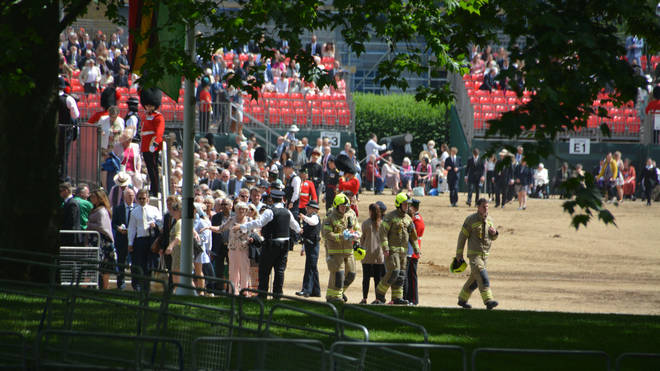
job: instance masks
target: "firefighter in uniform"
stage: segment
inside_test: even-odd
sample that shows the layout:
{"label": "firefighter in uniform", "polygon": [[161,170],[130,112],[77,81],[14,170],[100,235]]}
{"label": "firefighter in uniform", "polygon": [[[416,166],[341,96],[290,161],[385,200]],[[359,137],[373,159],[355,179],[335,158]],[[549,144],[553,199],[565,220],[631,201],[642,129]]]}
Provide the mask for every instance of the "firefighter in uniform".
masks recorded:
{"label": "firefighter in uniform", "polygon": [[157,196],[159,191],[158,160],[158,153],[161,149],[165,127],[164,117],[158,110],[161,104],[162,98],[162,92],[156,88],[147,88],[140,91],[140,101],[146,112],[144,117],[141,120],[143,123],[141,134],[141,151],[146,165],[150,183],[150,196]]}
{"label": "firefighter in uniform", "polygon": [[381,244],[386,260],[386,274],[380,281],[376,289],[376,300],[373,304],[384,304],[386,291],[392,286],[392,304],[409,304],[403,297],[403,286],[405,281],[406,273],[405,269],[408,241],[412,245],[414,253],[419,254],[419,249],[417,235],[412,218],[407,213],[409,199],[406,193],[399,193],[395,199],[395,205],[396,209],[387,214],[383,219],[379,231],[381,240]]}
{"label": "firefighter in uniform", "polygon": [[296,233],[300,233],[301,229],[298,223],[294,218],[289,210],[284,207],[282,200],[284,196],[284,192],[274,189],[270,195],[274,203],[273,207],[265,210],[258,219],[233,227],[238,230],[246,231],[257,228],[261,228],[262,235],[264,239],[264,246],[259,261],[259,284],[258,289],[263,292],[258,295],[265,300],[270,280],[270,273],[274,268],[273,293],[277,295],[283,293],[284,274],[286,267],[290,243],[290,228]]}
{"label": "firefighter in uniform", "polygon": [[457,261],[463,261],[463,253],[466,240],[468,244],[468,249],[467,256],[469,260],[470,271],[470,275],[463,287],[458,298],[458,305],[467,309],[471,308],[471,305],[467,303],[473,291],[478,288],[484,303],[489,310],[497,306],[498,302],[493,299],[486,267],[487,258],[491,247],[491,243],[498,237],[499,233],[495,228],[492,219],[488,217],[488,199],[482,198],[477,201],[477,212],[467,217],[464,222],[458,237],[456,256]]}
{"label": "firefighter in uniform", "polygon": [[326,260],[329,272],[329,281],[326,296],[327,302],[345,302],[348,300],[344,293],[356,277],[356,265],[353,253],[353,241],[359,241],[361,234],[361,228],[356,215],[350,208],[350,202],[347,196],[342,193],[335,195],[333,202],[333,207],[323,221],[322,236],[325,242],[327,256]]}

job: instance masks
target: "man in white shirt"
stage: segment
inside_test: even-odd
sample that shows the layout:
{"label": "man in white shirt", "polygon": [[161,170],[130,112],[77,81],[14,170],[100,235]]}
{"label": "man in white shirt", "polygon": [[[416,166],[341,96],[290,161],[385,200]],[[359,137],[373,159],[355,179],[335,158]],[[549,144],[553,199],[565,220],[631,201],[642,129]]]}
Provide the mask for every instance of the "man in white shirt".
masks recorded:
{"label": "man in white shirt", "polygon": [[375,133],[371,133],[369,141],[365,144],[365,155],[367,158],[372,154],[378,156],[380,151],[384,151],[387,147],[385,144],[379,145],[377,143],[377,137]]}
{"label": "man in white shirt", "polygon": [[[162,227],[162,215],[156,207],[148,205],[149,197],[148,190],[142,189],[137,192],[137,202],[139,206],[132,210],[128,227],[128,250],[131,255],[132,261],[132,265],[131,269],[133,274],[143,274],[148,276],[150,273],[150,262],[153,258],[150,248],[157,235],[157,229]],[[132,287],[137,291],[144,290],[149,290],[148,282],[132,279]],[[135,269],[138,266],[140,270]]]}
{"label": "man in white shirt", "polygon": [[236,231],[240,228],[243,232],[257,228],[260,228],[265,241],[265,246],[260,257],[259,264],[259,284],[258,288],[262,293],[258,295],[265,300],[269,285],[271,269],[275,271],[272,292],[276,295],[283,293],[284,274],[286,267],[288,252],[292,244],[290,238],[290,230],[299,234],[301,230],[300,226],[291,213],[282,202],[284,196],[284,192],[277,190],[272,190],[270,195],[274,203],[273,208],[265,210],[258,219],[239,225],[233,227]]}

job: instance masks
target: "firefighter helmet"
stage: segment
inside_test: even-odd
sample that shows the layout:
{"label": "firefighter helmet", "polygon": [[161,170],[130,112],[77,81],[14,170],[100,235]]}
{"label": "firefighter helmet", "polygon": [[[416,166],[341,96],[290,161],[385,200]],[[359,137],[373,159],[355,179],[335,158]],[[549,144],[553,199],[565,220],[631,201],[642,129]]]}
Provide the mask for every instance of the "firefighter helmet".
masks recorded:
{"label": "firefighter helmet", "polygon": [[455,273],[459,273],[465,271],[467,267],[467,264],[463,258],[458,258],[454,257],[450,265],[450,272]]}
{"label": "firefighter helmet", "polygon": [[397,193],[395,200],[395,206],[396,208],[400,207],[402,203],[407,202],[408,202],[408,197],[406,193],[402,192],[398,194]]}
{"label": "firefighter helmet", "polygon": [[334,198],[333,203],[333,207],[337,208],[337,207],[341,205],[350,206],[350,201],[346,195],[342,193],[338,193]]}

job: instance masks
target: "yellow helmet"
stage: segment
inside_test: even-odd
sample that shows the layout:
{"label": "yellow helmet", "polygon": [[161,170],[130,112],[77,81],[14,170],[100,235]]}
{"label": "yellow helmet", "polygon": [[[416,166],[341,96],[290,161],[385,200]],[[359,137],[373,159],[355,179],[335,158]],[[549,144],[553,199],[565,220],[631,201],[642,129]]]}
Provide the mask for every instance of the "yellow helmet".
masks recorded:
{"label": "yellow helmet", "polygon": [[346,195],[342,193],[338,193],[334,198],[333,203],[333,207],[335,207],[335,208],[341,205],[350,206],[350,201]]}
{"label": "yellow helmet", "polygon": [[354,247],[353,255],[357,261],[363,260],[366,255],[366,250],[359,245],[357,243]]}
{"label": "yellow helmet", "polygon": [[455,273],[460,273],[466,270],[467,266],[467,264],[464,259],[460,258],[461,259],[454,257],[450,265],[450,272]]}
{"label": "yellow helmet", "polygon": [[398,194],[397,193],[395,200],[395,207],[397,208],[401,206],[401,204],[408,201],[408,197],[406,193],[402,192]]}

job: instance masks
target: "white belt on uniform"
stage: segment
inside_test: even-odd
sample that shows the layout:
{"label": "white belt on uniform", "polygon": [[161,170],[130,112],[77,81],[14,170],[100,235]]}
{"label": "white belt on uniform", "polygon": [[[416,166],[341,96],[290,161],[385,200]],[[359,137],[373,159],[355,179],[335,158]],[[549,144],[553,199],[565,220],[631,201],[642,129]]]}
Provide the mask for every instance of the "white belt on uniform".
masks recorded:
{"label": "white belt on uniform", "polygon": [[272,241],[280,242],[284,242],[289,241],[289,237],[282,237],[280,238],[273,238]]}
{"label": "white belt on uniform", "polygon": [[156,134],[156,132],[154,131],[143,131],[142,130],[141,135],[145,136],[143,135],[149,135]]}

